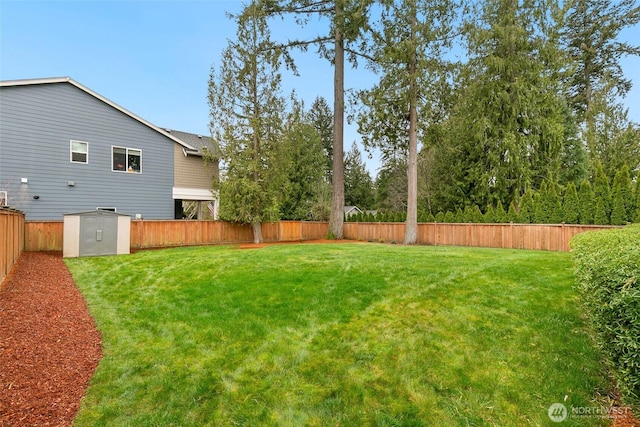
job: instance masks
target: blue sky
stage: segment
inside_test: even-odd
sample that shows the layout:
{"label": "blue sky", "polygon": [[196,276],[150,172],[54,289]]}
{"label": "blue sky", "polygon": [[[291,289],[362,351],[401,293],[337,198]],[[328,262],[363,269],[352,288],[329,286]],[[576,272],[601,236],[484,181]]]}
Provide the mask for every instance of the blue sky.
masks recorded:
{"label": "blue sky", "polygon": [[[225,14],[241,10],[242,2],[235,0],[169,1],[0,1],[0,79],[5,80],[68,76],[137,115],[159,126],[195,133],[208,134],[207,84],[211,66],[219,63],[221,52],[235,35],[235,25]],[[287,95],[293,88],[309,107],[317,96],[323,96],[332,106],[333,94],[333,73],[329,63],[311,51],[297,55],[300,77],[283,70],[283,93]],[[626,75],[634,80],[634,88],[626,100],[631,119],[640,123],[640,58],[625,58],[623,64]],[[375,80],[363,69],[347,72],[345,87],[350,88],[364,88]],[[296,28],[282,24],[272,30],[273,39],[283,40]],[[640,45],[640,28],[626,29],[621,38]],[[359,141],[355,126],[348,126],[345,132],[345,149],[349,149],[353,141]],[[379,164],[378,158],[366,162],[374,177]]]}

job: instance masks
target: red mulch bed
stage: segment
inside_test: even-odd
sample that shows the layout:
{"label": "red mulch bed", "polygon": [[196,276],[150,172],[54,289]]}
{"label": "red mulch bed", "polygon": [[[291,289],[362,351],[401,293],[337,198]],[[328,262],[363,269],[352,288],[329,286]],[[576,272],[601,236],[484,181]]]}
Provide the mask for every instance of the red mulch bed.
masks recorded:
{"label": "red mulch bed", "polygon": [[92,319],[89,315],[84,299],[77,288],[59,253],[24,252],[3,284],[0,290],[0,426],[71,426],[83,395],[102,355],[100,336]]}

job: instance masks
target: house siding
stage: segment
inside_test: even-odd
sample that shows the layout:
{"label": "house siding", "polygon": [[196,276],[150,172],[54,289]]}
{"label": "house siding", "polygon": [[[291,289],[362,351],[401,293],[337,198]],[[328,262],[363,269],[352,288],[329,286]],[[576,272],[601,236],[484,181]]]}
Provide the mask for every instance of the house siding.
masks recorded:
{"label": "house siding", "polygon": [[217,176],[217,161],[205,162],[203,158],[196,156],[185,156],[182,147],[177,144],[174,147],[175,186],[180,187],[204,189],[212,190],[214,176]]}
{"label": "house siding", "polygon": [[[97,207],[116,207],[118,212],[132,215],[139,214],[148,219],[172,219],[174,206],[172,198],[173,174],[173,148],[176,143],[163,135],[69,83],[56,83],[0,87],[0,187],[9,192],[9,205],[25,212],[27,220],[62,220],[65,213],[93,210]],[[112,146],[120,146],[142,150],[142,174],[112,171]],[[89,143],[88,164],[70,163],[70,140],[82,141]],[[21,183],[21,178],[27,178],[27,183]],[[75,185],[69,186],[68,181],[73,181]],[[34,195],[40,196],[36,201]]]}

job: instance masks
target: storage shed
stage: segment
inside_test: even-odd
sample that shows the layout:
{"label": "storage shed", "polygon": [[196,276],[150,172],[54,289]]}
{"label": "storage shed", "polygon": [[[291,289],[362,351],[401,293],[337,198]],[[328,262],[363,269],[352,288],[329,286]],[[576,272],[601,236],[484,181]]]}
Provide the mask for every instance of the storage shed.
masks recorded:
{"label": "storage shed", "polygon": [[87,212],[64,214],[63,257],[74,257],[125,254],[130,254],[130,228],[131,216],[104,210],[96,210]]}

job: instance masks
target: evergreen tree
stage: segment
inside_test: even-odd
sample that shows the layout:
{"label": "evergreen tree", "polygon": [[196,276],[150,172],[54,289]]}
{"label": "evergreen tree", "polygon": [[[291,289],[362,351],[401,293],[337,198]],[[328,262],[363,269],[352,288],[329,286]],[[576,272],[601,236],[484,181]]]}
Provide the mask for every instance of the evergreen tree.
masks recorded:
{"label": "evergreen tree", "polygon": [[375,197],[372,180],[367,170],[358,147],[354,142],[349,152],[347,152],[344,164],[345,166],[345,204],[357,206],[362,209],[373,209],[375,202]]}
{"label": "evergreen tree", "polygon": [[482,13],[477,23],[467,27],[467,41],[469,48],[469,62],[460,74],[458,95],[450,116],[447,143],[441,155],[447,158],[449,167],[443,172],[451,177],[446,184],[455,188],[443,190],[457,197],[460,192],[464,198],[482,206],[496,204],[499,199],[506,206],[529,187],[538,188],[543,179],[551,176],[558,177],[567,116],[564,101],[560,96],[560,83],[557,77],[561,64],[557,44],[554,39],[553,24],[549,20],[556,10],[548,12],[540,2],[518,2],[511,0],[490,0],[481,3]]}
{"label": "evergreen tree", "polygon": [[561,200],[558,194],[557,187],[553,182],[549,182],[548,188],[547,203],[546,209],[548,210],[549,214],[549,222],[555,224],[561,223],[563,219],[562,211],[562,207]]}
{"label": "evergreen tree", "polygon": [[330,215],[332,198],[331,195],[331,187],[329,183],[324,180],[316,184],[314,191],[315,197],[311,206],[311,220],[316,221],[328,221]]}
{"label": "evergreen tree", "polygon": [[593,191],[594,189],[595,211],[596,209],[594,220],[596,224],[609,224],[609,220],[612,208],[611,191],[608,177],[604,172],[601,162],[597,162],[596,166]]}
{"label": "evergreen tree", "polygon": [[587,180],[583,180],[580,185],[578,193],[579,205],[579,218],[580,224],[593,224],[595,215],[595,198],[591,184]]}
{"label": "evergreen tree", "polygon": [[628,117],[628,109],[621,104],[619,99],[611,90],[605,93],[599,93],[593,97],[594,113],[594,135],[592,139],[592,148],[591,157],[601,163],[604,171],[611,182],[617,172],[625,163],[633,170],[640,168],[640,125],[631,121]]}
{"label": "evergreen tree", "polygon": [[444,216],[443,221],[445,223],[455,223],[455,216],[452,211],[447,211]]}
{"label": "evergreen tree", "polygon": [[535,198],[534,196],[533,222],[535,224],[546,224],[550,222],[549,217],[549,213],[546,208],[547,196],[548,191],[547,188],[547,183],[543,182],[541,187]]}
{"label": "evergreen tree", "polygon": [[495,213],[495,209],[493,205],[489,205],[486,210],[483,217],[483,222],[486,223],[495,223],[496,221]]}
{"label": "evergreen tree", "polygon": [[635,213],[632,218],[634,223],[640,223],[640,176],[638,176],[637,178],[636,176],[635,193]]}
{"label": "evergreen tree", "polygon": [[564,221],[568,224],[580,224],[580,205],[577,190],[575,185],[572,181],[569,182],[565,191],[564,198],[563,209],[564,217]]}
{"label": "evergreen tree", "polygon": [[223,51],[221,63],[218,73],[212,68],[209,84],[209,103],[211,111],[211,133],[220,145],[223,160],[226,165],[226,173],[220,184],[220,218],[251,224],[255,243],[262,242],[261,222],[278,220],[282,193],[281,189],[287,181],[281,164],[284,154],[278,142],[281,134],[284,101],[280,94],[280,56],[270,40],[266,19],[255,2],[248,5],[241,14],[235,17],[237,25],[236,41],[229,41],[228,47]]}
{"label": "evergreen tree", "polygon": [[607,215],[607,211],[604,200],[601,198],[596,198],[594,220],[594,224],[599,225],[609,225],[610,223],[609,215]]}
{"label": "evergreen tree", "polygon": [[377,205],[378,209],[386,209],[394,212],[399,211],[406,210],[407,194],[407,167],[406,160],[402,157],[398,157],[389,159],[384,163],[379,172],[376,179]]}
{"label": "evergreen tree", "polygon": [[565,22],[562,38],[566,50],[573,63],[572,72],[568,76],[569,95],[573,108],[579,115],[585,125],[586,141],[591,153],[595,153],[595,131],[597,110],[594,105],[594,96],[603,90],[603,84],[615,88],[615,96],[624,96],[631,88],[630,80],[624,77],[620,63],[620,58],[625,55],[638,55],[640,51],[638,47],[620,41],[618,36],[623,29],[636,25],[640,20],[640,9],[635,0],[577,0],[572,3]]}
{"label": "evergreen tree", "polygon": [[474,205],[472,208],[472,222],[480,224],[480,223],[484,223],[484,216],[481,210],[478,205]]}
{"label": "evergreen tree", "polygon": [[316,203],[317,196],[316,192],[324,179],[323,166],[324,161],[321,142],[319,135],[312,125],[306,122],[304,116],[303,105],[294,99],[293,102],[294,106],[286,124],[282,140],[283,150],[283,156],[281,160],[286,171],[287,179],[286,185],[282,188],[281,218],[285,219],[298,220],[307,220],[313,217],[312,208]]}
{"label": "evergreen tree", "polygon": [[327,19],[330,25],[326,34],[312,37],[306,40],[290,40],[278,49],[284,53],[287,64],[295,70],[295,65],[287,49],[294,48],[305,50],[311,45],[318,46],[318,52],[332,63],[334,70],[334,94],[332,148],[332,187],[333,185],[331,212],[329,222],[329,234],[339,240],[343,235],[344,207],[344,147],[345,53],[357,41],[366,25],[370,1],[330,0],[307,1],[303,0],[269,0],[261,2],[269,16],[282,16],[293,15],[296,23],[303,26],[309,23],[311,17]]}
{"label": "evergreen tree", "polygon": [[499,200],[495,209],[495,222],[498,223],[504,223],[508,222],[508,219],[507,214],[504,209],[504,207],[501,201]]}
{"label": "evergreen tree", "polygon": [[515,203],[513,201],[509,204],[509,208],[507,212],[507,220],[508,222],[517,223],[521,223],[522,221],[521,222],[520,216],[515,207]]}
{"label": "evergreen tree", "polygon": [[468,223],[473,223],[474,221],[474,215],[473,208],[469,205],[468,205],[464,207],[463,212],[463,222]]}
{"label": "evergreen tree", "polygon": [[324,173],[326,181],[331,183],[333,160],[333,114],[327,101],[321,97],[317,97],[314,101],[308,113],[308,119],[319,135],[322,145],[324,156]]}
{"label": "evergreen tree", "polygon": [[520,222],[524,224],[528,224],[533,223],[535,211],[535,206],[534,193],[532,189],[528,189],[520,199],[519,208],[519,212]]}
{"label": "evergreen tree", "polygon": [[455,213],[455,218],[454,218],[456,223],[461,223],[465,222],[464,219],[464,215],[462,209],[458,208]]}
{"label": "evergreen tree", "polygon": [[615,176],[613,186],[613,206],[611,216],[611,225],[623,225],[632,220],[631,216],[633,208],[633,191],[628,166],[627,168],[626,162],[618,171]]}
{"label": "evergreen tree", "polygon": [[559,184],[566,185],[570,182],[573,182],[576,189],[582,180],[588,178],[588,174],[590,163],[589,155],[583,142],[579,135],[575,114],[565,112],[565,130],[564,141],[560,157],[561,164],[559,178]]}
{"label": "evergreen tree", "polygon": [[414,0],[381,0],[380,5],[380,18],[370,23],[371,43],[369,56],[373,59],[371,66],[381,76],[378,84],[371,89],[360,92],[360,99],[364,108],[357,119],[365,145],[380,147],[386,153],[400,150],[407,153],[408,180],[407,219],[404,244],[415,244],[417,240],[418,162],[418,147],[419,135],[425,132],[425,127],[436,121],[442,82],[446,81],[446,67],[443,63],[445,57],[441,52],[449,39],[456,9],[452,0],[429,2]]}

